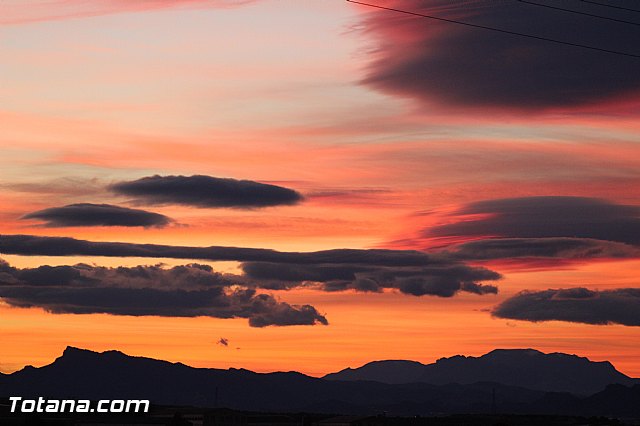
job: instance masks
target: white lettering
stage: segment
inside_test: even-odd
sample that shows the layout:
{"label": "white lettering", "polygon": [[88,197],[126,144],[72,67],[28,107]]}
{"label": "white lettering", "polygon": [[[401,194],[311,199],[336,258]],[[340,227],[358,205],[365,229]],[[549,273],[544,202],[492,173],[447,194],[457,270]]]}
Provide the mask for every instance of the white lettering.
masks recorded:
{"label": "white lettering", "polygon": [[150,404],[150,400],[99,400],[96,405],[89,400],[76,400],[70,399],[66,400],[50,399],[46,399],[42,397],[37,397],[37,399],[24,399],[18,396],[12,396],[8,398],[11,403],[10,408],[12,413],[18,412],[27,413],[66,413],[89,413],[96,412],[100,413],[145,412],[149,412]]}
{"label": "white lettering", "polygon": [[124,411],[125,403],[123,400],[113,400],[111,403],[111,412],[122,412]]}
{"label": "white lettering", "polygon": [[44,398],[40,397],[38,399],[36,410],[36,412],[40,413],[44,412],[43,406],[45,402]]}
{"label": "white lettering", "polygon": [[75,408],[75,400],[63,400],[62,403],[61,408],[61,412],[65,412],[65,406],[68,405],[69,407],[69,412],[73,412]]}
{"label": "white lettering", "polygon": [[9,398],[12,404],[11,406],[11,410],[12,414],[14,411],[15,413],[16,403],[22,399],[21,397],[11,397]]}
{"label": "white lettering", "polygon": [[76,408],[76,412],[79,412],[86,413],[90,412],[90,406],[91,402],[88,400],[79,400],[77,405]]}
{"label": "white lettering", "polygon": [[51,413],[56,413],[59,411],[60,401],[58,400],[48,400],[45,409],[46,412]]}
{"label": "white lettering", "polygon": [[34,412],[36,404],[36,400],[24,400],[22,403],[21,408],[21,412],[25,412],[29,413]]}
{"label": "white lettering", "polygon": [[104,405],[108,405],[109,404],[109,400],[101,400],[98,402],[97,411],[98,412],[109,412],[108,408],[103,408]]}
{"label": "white lettering", "polygon": [[148,412],[149,408],[150,402],[149,400],[128,400],[127,403],[125,412],[132,412],[131,406],[135,403],[135,411],[132,411],[138,413],[139,412],[141,404],[144,404],[144,411],[142,412]]}

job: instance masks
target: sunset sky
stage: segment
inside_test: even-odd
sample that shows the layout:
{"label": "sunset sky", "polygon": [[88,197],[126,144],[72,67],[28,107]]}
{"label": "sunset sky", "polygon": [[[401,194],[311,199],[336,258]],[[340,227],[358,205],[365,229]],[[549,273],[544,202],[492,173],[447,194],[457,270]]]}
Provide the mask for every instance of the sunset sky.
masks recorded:
{"label": "sunset sky", "polygon": [[[0,285],[0,372],[53,362],[68,345],[101,351],[110,349],[202,367],[245,368],[259,372],[293,370],[316,376],[380,359],[410,359],[427,363],[456,354],[478,356],[496,348],[532,348],[610,361],[623,373],[640,378],[640,24],[640,13],[611,7],[612,2],[437,0],[378,0],[372,4],[414,13],[385,10],[341,0],[5,0],[0,3]],[[639,7],[633,0],[615,0],[616,6]]]}

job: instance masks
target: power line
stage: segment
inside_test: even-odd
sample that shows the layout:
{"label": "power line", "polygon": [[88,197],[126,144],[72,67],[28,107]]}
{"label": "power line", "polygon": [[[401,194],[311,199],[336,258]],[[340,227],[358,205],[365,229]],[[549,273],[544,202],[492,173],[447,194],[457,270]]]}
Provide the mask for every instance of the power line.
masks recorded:
{"label": "power line", "polygon": [[496,28],[460,21],[444,18],[393,8],[381,6],[353,0],[345,0],[348,2],[361,5],[410,15],[451,23],[497,32],[528,38],[575,47],[597,51],[623,56],[638,58],[640,59],[640,55],[612,50],[586,45],[558,40],[534,35],[522,33]]}
{"label": "power line", "polygon": [[618,6],[588,0],[579,0],[585,3],[588,3],[605,7],[613,8],[623,10],[635,12],[640,13],[640,10]]}
{"label": "power line", "polygon": [[640,26],[640,23],[623,20],[618,19],[584,12],[553,6],[524,0],[516,0],[522,3],[561,11],[582,15],[596,18],[628,24],[638,26]]}

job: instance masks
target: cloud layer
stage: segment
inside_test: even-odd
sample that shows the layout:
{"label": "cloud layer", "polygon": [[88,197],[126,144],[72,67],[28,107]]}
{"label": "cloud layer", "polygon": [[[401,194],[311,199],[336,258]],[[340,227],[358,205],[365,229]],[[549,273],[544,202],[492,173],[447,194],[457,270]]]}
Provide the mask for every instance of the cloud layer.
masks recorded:
{"label": "cloud layer", "polygon": [[311,252],[283,252],[267,249],[214,246],[208,247],[198,247],[110,242],[95,242],[65,237],[45,237],[29,235],[0,235],[0,253],[21,255],[66,256],[146,257],[151,258],[193,259],[214,261],[265,262],[300,264],[365,264],[381,266],[422,266],[431,261],[431,257],[424,253],[412,250],[393,250],[373,249],[369,250],[349,249],[340,249]]}
{"label": "cloud layer", "polygon": [[565,196],[537,196],[488,200],[467,204],[446,217],[447,223],[430,227],[421,231],[418,238],[405,240],[405,245],[428,246],[434,242],[439,244],[440,255],[459,261],[485,261],[502,260],[524,265],[528,263],[552,266],[554,261],[573,262],[594,259],[640,258],[640,206],[622,205],[601,199]]}
{"label": "cloud layer", "polygon": [[146,227],[164,227],[171,223],[171,219],[163,215],[138,209],[134,209],[105,204],[99,204],[81,203],[59,207],[49,208],[30,213],[23,216],[22,219],[32,219],[44,221],[46,227],[72,227],[105,226]]}
{"label": "cloud layer", "polygon": [[133,197],[138,204],[163,205],[174,204],[205,208],[261,208],[265,207],[298,204],[303,198],[299,193],[290,189],[274,185],[260,183],[248,180],[240,180],[199,175],[189,176],[162,176],[156,175],[135,180],[117,183],[109,188],[117,194]]}
{"label": "cloud layer", "polygon": [[214,261],[240,261],[244,275],[234,278],[239,283],[257,288],[284,290],[300,287],[313,287],[325,291],[338,291],[353,290],[363,292],[380,292],[386,289],[395,289],[403,293],[418,296],[428,295],[444,297],[450,297],[460,292],[468,292],[481,295],[498,293],[497,287],[481,283],[500,279],[501,275],[484,267],[472,267],[454,259],[408,250],[371,250],[341,249],[313,252],[280,252],[271,250],[227,247],[189,247],[117,243],[93,242],[68,238],[19,235],[1,235],[0,240],[0,253],[26,255],[147,257],[209,260]]}
{"label": "cloud layer", "polygon": [[53,313],[67,313],[82,314],[103,313],[115,315],[189,317],[205,316],[217,318],[247,318],[252,327],[328,324],[328,320],[311,305],[292,305],[277,300],[271,295],[257,293],[256,289],[237,285],[243,281],[234,276],[216,273],[209,266],[193,264],[166,269],[159,266],[147,266],[108,268],[81,264],[70,266],[42,266],[37,268],[17,269],[0,260],[0,298],[13,307],[39,307]]}
{"label": "cloud layer", "polygon": [[[387,11],[373,10],[364,20],[364,31],[377,37],[380,42],[364,83],[382,91],[419,100],[427,104],[442,104],[446,106],[537,110],[559,107],[574,107],[637,95],[640,88],[640,61],[636,58],[600,52],[508,34]],[[468,23],[568,42],[640,55],[636,41],[640,36],[640,28],[632,25],[548,9],[519,2],[492,2],[429,0],[396,1],[384,2],[386,6]],[[629,20],[623,12],[575,1],[570,7],[578,11]],[[546,4],[566,6],[563,2],[553,1]]]}
{"label": "cloud layer", "polygon": [[258,262],[245,262],[241,267],[247,279],[259,282],[261,287],[277,289],[288,289],[306,283],[319,283],[322,291],[338,291],[353,290],[361,292],[380,292],[384,289],[398,289],[401,293],[417,296],[429,296],[451,297],[460,292],[468,292],[476,294],[497,294],[498,290],[496,286],[480,284],[479,282],[497,280],[501,278],[499,274],[488,269],[449,262],[437,262],[421,267],[380,267],[368,265],[337,265],[333,264],[305,265],[298,265]]}
{"label": "cloud layer", "polygon": [[595,259],[599,258],[608,259],[640,258],[640,248],[628,244],[584,238],[550,237],[552,238],[508,238],[486,239],[459,244],[450,248],[446,251],[454,258],[462,260],[487,260],[525,258],[538,258],[581,259]]}
{"label": "cloud layer", "polygon": [[[433,227],[425,231],[425,235],[431,237],[447,237],[454,236],[477,237],[527,238],[552,238],[556,237],[585,238],[633,244],[640,244],[640,207],[616,204],[608,201],[594,198],[561,196],[540,196],[489,200],[469,204],[455,214],[463,219],[451,224]],[[463,218],[471,215],[478,215],[477,217]]]}
{"label": "cloud layer", "polygon": [[496,317],[537,322],[554,320],[581,323],[602,325],[609,324],[620,324],[630,326],[640,326],[640,288],[627,288],[599,291],[579,287],[567,289],[551,289],[543,291],[524,291],[506,300],[493,309],[492,314]]}

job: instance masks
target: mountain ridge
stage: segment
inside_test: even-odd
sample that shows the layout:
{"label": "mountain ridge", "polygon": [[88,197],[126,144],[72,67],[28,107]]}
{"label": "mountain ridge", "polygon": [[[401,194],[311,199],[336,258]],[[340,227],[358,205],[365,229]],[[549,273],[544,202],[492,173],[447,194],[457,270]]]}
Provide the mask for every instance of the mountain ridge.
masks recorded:
{"label": "mountain ridge", "polygon": [[[390,384],[372,381],[340,381],[311,377],[298,372],[259,373],[243,369],[194,368],[184,364],[143,357],[130,356],[118,351],[93,352],[89,350],[69,347],[50,364],[40,367],[27,367],[5,376],[0,376],[0,396],[20,395],[25,398],[84,399],[147,399],[157,404],[209,407],[224,407],[243,410],[282,412],[316,412],[356,414],[367,414],[385,412],[397,415],[431,415],[439,413],[491,413],[492,399],[496,398],[500,411],[516,413],[591,413],[595,415],[622,413],[640,415],[640,404],[633,404],[640,392],[640,384],[631,387],[613,384],[588,397],[563,393],[553,393],[490,381],[462,384],[457,383],[437,384],[422,383]],[[421,363],[409,360],[409,365],[420,367]],[[464,358],[457,358],[454,363]]]}
{"label": "mountain ridge", "polygon": [[618,384],[633,385],[639,381],[620,372],[608,361],[592,361],[585,357],[557,352],[545,353],[535,349],[495,349],[479,357],[460,355],[439,358],[433,363],[427,364],[406,360],[390,360],[369,362],[358,368],[349,368],[322,376],[327,380],[365,380],[393,384],[399,384],[417,382],[436,384],[458,383],[467,384],[478,382],[493,382],[539,390],[588,395],[602,390],[609,384]]}

